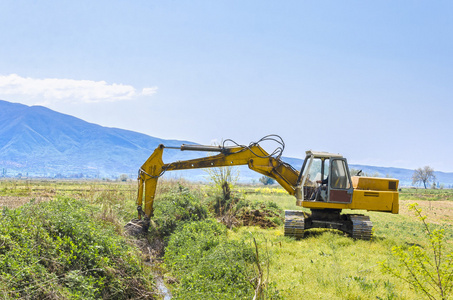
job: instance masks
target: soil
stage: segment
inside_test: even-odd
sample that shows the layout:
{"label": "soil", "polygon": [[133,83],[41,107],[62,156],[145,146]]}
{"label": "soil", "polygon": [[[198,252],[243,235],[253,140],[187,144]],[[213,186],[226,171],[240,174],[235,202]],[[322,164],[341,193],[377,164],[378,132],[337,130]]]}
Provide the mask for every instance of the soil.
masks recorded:
{"label": "soil", "polygon": [[240,220],[243,226],[258,226],[262,228],[274,228],[280,225],[277,220],[283,221],[283,219],[280,215],[273,211],[265,208],[260,210],[254,209],[245,208],[240,211],[236,216],[238,220]]}
{"label": "soil", "polygon": [[141,251],[144,256],[144,261],[152,261],[161,259],[163,257],[165,249],[165,243],[161,237],[152,235],[153,228],[152,226],[154,225],[151,220],[151,228],[147,228],[150,226],[141,221],[136,219],[131,221],[125,225],[125,233],[133,238],[133,240],[136,245]]}
{"label": "soil", "polygon": [[429,223],[444,224],[448,224],[453,225],[453,201],[423,201],[405,200],[401,200],[399,205],[400,209],[400,214],[405,215],[413,216],[414,212],[408,210],[408,205],[415,203],[418,203],[423,212],[421,213],[427,216],[427,220]]}

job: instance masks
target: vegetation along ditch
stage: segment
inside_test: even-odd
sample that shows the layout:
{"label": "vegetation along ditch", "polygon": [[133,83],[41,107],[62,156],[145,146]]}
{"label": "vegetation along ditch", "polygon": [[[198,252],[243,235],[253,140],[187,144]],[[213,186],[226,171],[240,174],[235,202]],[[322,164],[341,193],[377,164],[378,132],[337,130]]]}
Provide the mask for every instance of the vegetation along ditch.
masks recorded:
{"label": "vegetation along ditch", "polygon": [[[453,191],[443,190],[441,198],[431,197],[436,191],[401,191],[401,215],[359,212],[370,215],[375,227],[374,238],[370,241],[354,240],[337,231],[327,230],[309,230],[301,241],[283,236],[283,209],[297,209],[293,199],[276,186],[237,186],[227,189],[213,185],[195,184],[182,181],[161,181],[152,224],[147,234],[130,235],[124,225],[135,216],[136,183],[76,182],[0,181],[0,199],[3,206],[0,219],[0,297],[4,299],[276,299],[298,299],[302,296],[312,299],[450,299],[452,291],[452,249],[453,231],[452,227]],[[430,284],[418,286],[415,279]],[[429,281],[440,276],[442,281]]]}

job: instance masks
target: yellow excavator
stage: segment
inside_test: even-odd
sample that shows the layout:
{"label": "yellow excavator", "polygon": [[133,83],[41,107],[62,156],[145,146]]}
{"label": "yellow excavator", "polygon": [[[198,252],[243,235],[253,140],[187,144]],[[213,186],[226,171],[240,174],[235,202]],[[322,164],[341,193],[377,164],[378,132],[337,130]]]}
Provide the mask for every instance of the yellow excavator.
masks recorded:
{"label": "yellow excavator", "polygon": [[[306,151],[306,155],[300,172],[287,163],[280,159],[284,148],[283,140],[278,135],[269,135],[257,142],[252,143],[247,146],[237,144],[230,140],[225,140],[221,146],[188,145],[183,144],[179,147],[167,147],[161,144],[156,148],[152,154],[140,168],[138,178],[139,186],[137,202],[138,217],[144,227],[148,228],[153,212],[153,207],[158,179],[167,171],[230,166],[246,165],[252,170],[276,180],[288,193],[296,197],[296,205],[310,209],[311,213],[307,213],[300,210],[289,210],[285,211],[284,235],[302,238],[305,230],[312,228],[331,228],[341,230],[356,239],[370,240],[372,233],[372,224],[368,216],[357,214],[340,214],[343,209],[387,212],[397,214],[399,209],[398,194],[398,179],[359,176],[351,176],[346,159],[340,155],[326,152]],[[206,156],[196,159],[166,163],[162,161],[163,150],[167,148],[185,151],[202,151],[219,154]],[[259,144],[269,140],[276,141],[281,145],[272,154],[268,154]],[[226,142],[233,142],[234,146],[227,146]]]}

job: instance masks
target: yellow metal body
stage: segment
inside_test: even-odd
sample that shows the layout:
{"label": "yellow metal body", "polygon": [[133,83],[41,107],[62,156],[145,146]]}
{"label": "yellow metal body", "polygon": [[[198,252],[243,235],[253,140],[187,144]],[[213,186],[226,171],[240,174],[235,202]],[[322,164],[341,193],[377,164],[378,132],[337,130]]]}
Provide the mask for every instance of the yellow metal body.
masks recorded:
{"label": "yellow metal body", "polygon": [[[350,201],[339,203],[332,199],[328,201],[315,201],[303,199],[301,183],[307,181],[301,179],[300,172],[278,158],[269,156],[267,152],[256,144],[249,147],[239,147],[218,148],[217,150],[220,154],[184,161],[179,161],[166,164],[162,161],[162,156],[165,146],[160,145],[141,167],[138,178],[139,188],[137,202],[140,217],[150,218],[153,214],[153,207],[158,179],[165,171],[230,166],[247,165],[250,169],[274,179],[291,195],[296,196],[297,205],[312,209],[355,209],[398,213],[398,179],[359,177],[351,177],[352,187],[348,190],[348,194],[352,193]],[[199,146],[206,151],[213,146]]]}
{"label": "yellow metal body", "polygon": [[399,180],[395,179],[368,177],[363,177],[353,176],[352,179],[353,189],[352,198],[350,203],[345,203],[325,202],[305,200],[306,201],[298,201],[297,205],[312,209],[328,208],[335,209],[351,209],[373,211],[390,212],[396,215],[399,211],[399,194],[397,190]]}
{"label": "yellow metal body", "polygon": [[142,166],[138,177],[139,185],[137,204],[140,208],[144,203],[144,216],[150,218],[153,214],[153,205],[158,179],[165,171],[229,166],[248,165],[249,168],[259,173],[275,179],[290,195],[294,195],[297,183],[299,172],[278,158],[270,157],[268,153],[258,145],[250,147],[229,147],[227,152],[192,160],[183,161],[179,161],[167,164],[163,164],[162,157],[163,151],[165,147],[161,144]]}

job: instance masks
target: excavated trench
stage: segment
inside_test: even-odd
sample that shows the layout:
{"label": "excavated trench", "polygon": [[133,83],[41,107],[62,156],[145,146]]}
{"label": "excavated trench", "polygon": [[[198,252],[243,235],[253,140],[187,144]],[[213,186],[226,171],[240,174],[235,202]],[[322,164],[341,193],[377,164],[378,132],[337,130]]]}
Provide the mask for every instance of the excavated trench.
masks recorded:
{"label": "excavated trench", "polygon": [[157,265],[154,263],[149,262],[145,262],[145,264],[149,266],[154,274],[154,278],[155,284],[159,294],[163,297],[164,300],[168,300],[172,298],[171,292],[170,291],[166,285],[163,277],[161,268]]}
{"label": "excavated trench", "polygon": [[[165,300],[172,299],[171,291],[166,284],[176,281],[176,279],[164,277],[162,268],[160,267],[165,248],[163,240],[157,237],[152,237],[148,232],[142,229],[147,226],[136,220],[133,220],[124,226],[126,234],[129,235],[143,255],[143,259],[145,263],[152,271],[157,291]],[[241,226],[258,226],[262,228],[273,228],[278,226],[277,218],[283,223],[283,219],[278,212],[267,208],[263,205],[257,209],[243,208],[235,216],[228,214],[217,220],[224,224],[229,228]]]}
{"label": "excavated trench", "polygon": [[148,266],[152,271],[154,279],[158,294],[162,296],[164,300],[168,300],[172,298],[170,290],[166,285],[165,282],[162,268],[160,267],[161,261],[160,257],[162,257],[164,252],[164,244],[162,240],[155,238],[151,241],[148,239],[147,232],[143,231],[143,228],[133,222],[129,222],[125,227],[126,234],[130,236],[133,240],[138,249],[140,250],[143,256],[144,264]]}

